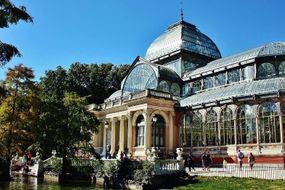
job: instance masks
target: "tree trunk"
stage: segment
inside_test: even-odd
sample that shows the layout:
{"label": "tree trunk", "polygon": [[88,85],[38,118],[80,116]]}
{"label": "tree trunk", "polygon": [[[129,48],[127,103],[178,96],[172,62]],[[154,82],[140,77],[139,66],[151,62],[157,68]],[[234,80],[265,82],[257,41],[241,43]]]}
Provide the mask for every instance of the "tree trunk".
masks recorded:
{"label": "tree trunk", "polygon": [[60,177],[60,183],[64,183],[66,180],[66,172],[67,166],[66,151],[66,141],[64,140],[63,150],[62,153],[63,151],[62,160],[62,169]]}

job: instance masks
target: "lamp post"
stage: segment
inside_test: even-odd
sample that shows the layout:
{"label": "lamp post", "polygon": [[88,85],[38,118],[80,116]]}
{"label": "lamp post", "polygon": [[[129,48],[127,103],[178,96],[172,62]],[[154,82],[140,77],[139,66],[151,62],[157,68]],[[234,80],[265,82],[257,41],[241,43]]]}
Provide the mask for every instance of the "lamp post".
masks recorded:
{"label": "lamp post", "polygon": [[107,138],[108,134],[107,136],[107,130],[109,127],[109,122],[107,120],[104,122],[105,134],[105,158],[107,159],[109,152],[108,150],[110,145],[108,144],[107,143]]}

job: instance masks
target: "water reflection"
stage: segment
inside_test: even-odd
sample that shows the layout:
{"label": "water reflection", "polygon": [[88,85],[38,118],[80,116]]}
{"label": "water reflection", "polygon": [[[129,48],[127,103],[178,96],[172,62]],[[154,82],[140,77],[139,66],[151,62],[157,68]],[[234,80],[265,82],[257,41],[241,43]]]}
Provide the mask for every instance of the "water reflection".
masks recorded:
{"label": "water reflection", "polygon": [[48,183],[43,181],[42,179],[33,177],[24,177],[20,176],[22,177],[16,177],[10,182],[0,182],[0,190],[102,190],[102,188],[98,188],[93,185],[91,185],[88,183],[71,183],[64,185],[59,185],[56,183]]}

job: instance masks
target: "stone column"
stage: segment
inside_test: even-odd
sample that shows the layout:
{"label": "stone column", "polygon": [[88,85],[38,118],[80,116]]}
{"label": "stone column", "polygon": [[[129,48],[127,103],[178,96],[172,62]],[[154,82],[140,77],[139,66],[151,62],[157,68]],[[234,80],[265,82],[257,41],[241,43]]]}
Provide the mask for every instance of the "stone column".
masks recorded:
{"label": "stone column", "polygon": [[124,148],[125,136],[125,126],[124,124],[125,120],[125,116],[121,116],[119,122],[120,120],[119,135],[119,148],[118,155],[120,158],[120,153],[123,152],[124,152]]}
{"label": "stone column", "polygon": [[106,155],[107,151],[106,153],[107,143],[107,130],[105,126],[103,126],[103,155],[106,156]]}
{"label": "stone column", "polygon": [[258,153],[261,153],[260,140],[259,125],[260,125],[259,121],[259,117],[258,112],[257,110],[256,121],[256,139],[257,149]]}
{"label": "stone column", "polygon": [[174,140],[173,138],[174,128],[173,118],[174,114],[175,113],[171,112],[169,114],[169,152],[173,152]]}
{"label": "stone column", "polygon": [[145,123],[144,139],[145,147],[146,149],[151,147],[151,142],[152,124],[150,116],[150,111],[146,110],[144,110],[143,117],[144,115]]}
{"label": "stone column", "polygon": [[[218,122],[217,123],[218,123],[218,126],[217,126],[218,127],[218,145],[220,147],[221,146],[221,121],[220,118],[218,118]],[[220,148],[219,148],[220,149]]]}
{"label": "stone column", "polygon": [[111,152],[110,152],[112,156],[114,154],[116,150],[116,145],[117,147],[116,142],[116,126],[117,118],[112,118],[111,123]]}
{"label": "stone column", "polygon": [[234,140],[235,150],[237,153],[237,118],[235,115],[234,120]]}
{"label": "stone column", "polygon": [[281,107],[281,102],[280,104],[280,113],[279,117],[280,129],[280,142],[282,145],[282,150],[281,150],[284,154],[285,152],[284,147],[283,142],[284,144],[284,134],[283,119],[283,113]]}
{"label": "stone column", "polygon": [[128,123],[127,128],[127,135],[128,133],[127,138],[127,146],[129,155],[131,152],[132,154],[132,118],[131,113],[128,113],[127,116]]}

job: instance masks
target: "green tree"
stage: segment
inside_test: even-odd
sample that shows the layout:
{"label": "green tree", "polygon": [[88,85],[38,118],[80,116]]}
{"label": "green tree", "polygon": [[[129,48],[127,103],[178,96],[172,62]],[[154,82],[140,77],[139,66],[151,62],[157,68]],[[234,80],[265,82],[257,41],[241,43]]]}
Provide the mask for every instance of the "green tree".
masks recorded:
{"label": "green tree", "polygon": [[[12,24],[16,24],[21,20],[25,21],[26,22],[33,22],[33,20],[31,16],[26,12],[26,7],[22,6],[17,7],[9,0],[0,0],[0,28],[7,28]],[[18,50],[15,46],[8,44],[5,43],[0,40],[0,66],[4,65],[8,62],[10,61],[13,56],[21,56],[20,52]]]}
{"label": "green tree", "polygon": [[6,78],[1,85],[4,90],[4,92],[1,98],[0,107],[0,154],[2,158],[6,161],[8,167],[10,166],[10,162],[13,154],[17,153],[22,153],[35,139],[35,134],[34,132],[37,124],[38,118],[38,109],[40,101],[38,95],[38,88],[34,81],[31,80],[35,77],[31,68],[24,67],[23,65],[17,65],[13,69],[9,68]]}
{"label": "green tree", "polygon": [[62,176],[64,181],[66,170],[66,157],[70,155],[72,156],[76,147],[84,145],[89,147],[93,133],[97,131],[98,121],[94,115],[86,110],[86,105],[88,105],[87,99],[78,95],[73,88],[70,88],[68,74],[63,68],[59,67],[54,71],[50,71],[46,72],[46,76],[41,78],[41,83],[40,83],[42,91],[41,94],[42,102],[40,118],[40,122],[39,141],[43,149],[44,157],[48,156],[52,149],[56,149],[60,153],[63,158]]}

